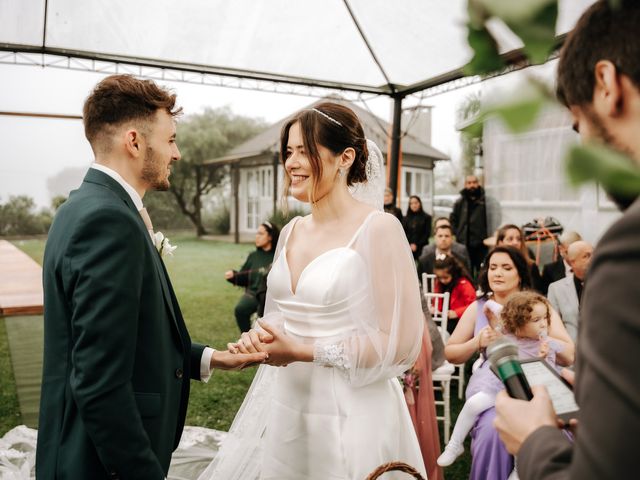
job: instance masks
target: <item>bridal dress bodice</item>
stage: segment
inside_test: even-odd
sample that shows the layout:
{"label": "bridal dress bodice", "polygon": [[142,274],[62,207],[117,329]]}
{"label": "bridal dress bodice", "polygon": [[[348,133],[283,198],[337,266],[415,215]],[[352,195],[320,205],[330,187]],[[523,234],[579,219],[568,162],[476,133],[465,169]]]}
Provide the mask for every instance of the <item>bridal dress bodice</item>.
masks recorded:
{"label": "bridal dress bodice", "polygon": [[[268,280],[268,294],[265,319],[278,317],[285,332],[299,342],[314,344],[319,357],[313,363],[297,362],[284,367],[261,367],[239,415],[248,418],[252,402],[263,404],[264,430],[258,451],[258,476],[265,480],[363,480],[380,465],[392,461],[403,461],[417,468],[426,477],[417,439],[397,376],[412,365],[420,348],[423,321],[415,270],[402,228],[395,218],[386,214],[376,212],[369,215],[347,245],[324,252],[308,264],[301,273],[294,291],[287,259],[288,238],[298,219],[293,220],[283,231]],[[380,259],[371,253],[381,247],[399,250],[388,254],[379,250]],[[255,421],[235,429],[245,431],[254,427]],[[269,394],[255,384],[269,384]],[[375,260],[392,264],[375,266]],[[391,242],[379,236],[390,235]],[[399,267],[409,272],[397,273]]]}

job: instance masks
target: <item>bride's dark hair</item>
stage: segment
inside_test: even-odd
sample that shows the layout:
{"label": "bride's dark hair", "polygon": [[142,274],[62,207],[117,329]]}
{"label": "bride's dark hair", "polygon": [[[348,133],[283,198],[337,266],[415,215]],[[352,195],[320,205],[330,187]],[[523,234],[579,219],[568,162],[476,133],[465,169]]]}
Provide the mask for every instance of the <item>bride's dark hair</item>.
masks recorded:
{"label": "bride's dark hair", "polygon": [[[347,148],[352,147],[356,153],[354,161],[347,174],[347,186],[367,180],[365,169],[369,153],[363,128],[358,118],[352,110],[341,104],[330,102],[323,102],[312,107],[301,111],[288,120],[282,128],[280,143],[280,153],[283,166],[287,158],[287,147],[290,127],[299,121],[304,148],[310,163],[312,174],[312,185],[310,193],[310,202],[314,201],[323,170],[322,162],[316,145],[321,145],[329,150],[335,155],[339,155]],[[285,197],[290,186],[290,180],[285,168],[284,193]]]}

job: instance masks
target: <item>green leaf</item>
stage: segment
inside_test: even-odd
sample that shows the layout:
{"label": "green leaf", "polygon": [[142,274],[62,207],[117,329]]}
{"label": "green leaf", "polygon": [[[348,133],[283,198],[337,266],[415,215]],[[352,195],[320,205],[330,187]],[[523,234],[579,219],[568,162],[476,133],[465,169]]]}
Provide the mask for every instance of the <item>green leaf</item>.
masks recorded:
{"label": "green leaf", "polygon": [[501,19],[523,42],[525,53],[532,63],[541,63],[545,62],[555,45],[555,29],[558,13],[558,0],[529,0],[525,1],[503,0],[479,0],[482,5],[474,8],[479,9],[483,6],[488,15]]}
{"label": "green leaf", "polygon": [[472,122],[468,124],[461,129],[461,132],[465,135],[470,138],[481,138],[483,133],[483,125],[486,118],[484,115],[480,115]]}
{"label": "green leaf", "polygon": [[513,0],[479,0],[482,6],[488,14],[502,19],[505,23],[524,24],[530,22],[537,17],[539,13],[553,4],[557,7],[558,0],[521,0],[517,1]]}
{"label": "green leaf", "polygon": [[579,185],[589,181],[597,181],[609,192],[631,195],[640,195],[640,169],[631,158],[600,143],[590,143],[582,145],[574,145],[567,153],[567,170],[569,178],[572,184]]}
{"label": "green leaf", "polygon": [[468,76],[481,74],[492,73],[504,67],[504,63],[499,54],[497,44],[494,38],[486,28],[475,29],[471,24],[468,24],[468,43],[474,52],[474,56],[471,60],[463,69],[464,74]]}
{"label": "green leaf", "polygon": [[548,58],[556,43],[555,34],[555,29],[558,13],[558,7],[557,2],[553,2],[545,7],[532,18],[524,22],[506,22],[510,29],[520,37],[524,44],[524,52],[532,63],[544,63]]}
{"label": "green leaf", "polygon": [[539,113],[544,107],[556,103],[554,98],[547,86],[532,79],[527,79],[527,81],[512,92],[508,93],[497,102],[489,102],[482,106],[480,113],[475,121],[462,129],[463,132],[474,137],[482,134],[482,123],[490,116],[498,116],[513,133],[521,133],[529,129],[536,120]]}
{"label": "green leaf", "polygon": [[521,133],[527,130],[535,121],[539,113],[546,101],[539,98],[532,98],[511,103],[495,109],[495,112],[513,133]]}

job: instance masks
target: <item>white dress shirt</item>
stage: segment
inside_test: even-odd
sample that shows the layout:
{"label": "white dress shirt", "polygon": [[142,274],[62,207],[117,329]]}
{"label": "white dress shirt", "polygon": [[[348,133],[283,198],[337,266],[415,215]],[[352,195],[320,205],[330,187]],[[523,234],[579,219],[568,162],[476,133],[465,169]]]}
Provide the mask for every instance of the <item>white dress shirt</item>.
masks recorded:
{"label": "white dress shirt", "polygon": [[[140,211],[143,207],[142,198],[134,188],[123,179],[121,175],[112,169],[103,165],[94,162],[91,167],[109,176],[119,183],[131,198],[137,210]],[[211,358],[215,350],[209,347],[205,347],[201,358],[200,369],[200,380],[206,383],[211,378],[212,370],[210,366]],[[153,240],[153,235],[151,232],[152,242]]]}

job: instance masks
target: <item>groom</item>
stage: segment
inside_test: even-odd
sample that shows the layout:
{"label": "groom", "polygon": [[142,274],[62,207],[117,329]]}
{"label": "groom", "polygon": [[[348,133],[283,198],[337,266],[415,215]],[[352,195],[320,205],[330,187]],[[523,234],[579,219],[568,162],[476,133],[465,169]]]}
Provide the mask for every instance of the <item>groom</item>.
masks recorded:
{"label": "groom", "polygon": [[123,75],[113,75],[100,82],[86,100],[83,112],[85,133],[96,157],[82,184],[59,209],[48,236],[44,259],[45,334],[43,374],[36,467],[38,479],[163,479],[167,476],[172,452],[176,447],[183,429],[189,397],[190,378],[207,382],[213,368],[236,369],[264,361],[264,354],[234,355],[191,343],[175,294],[163,263],[150,234],[153,230],[141,200],[148,189],[168,190],[171,164],[180,160],[174,118],[181,110],[175,108],[176,96],[150,82]]}

